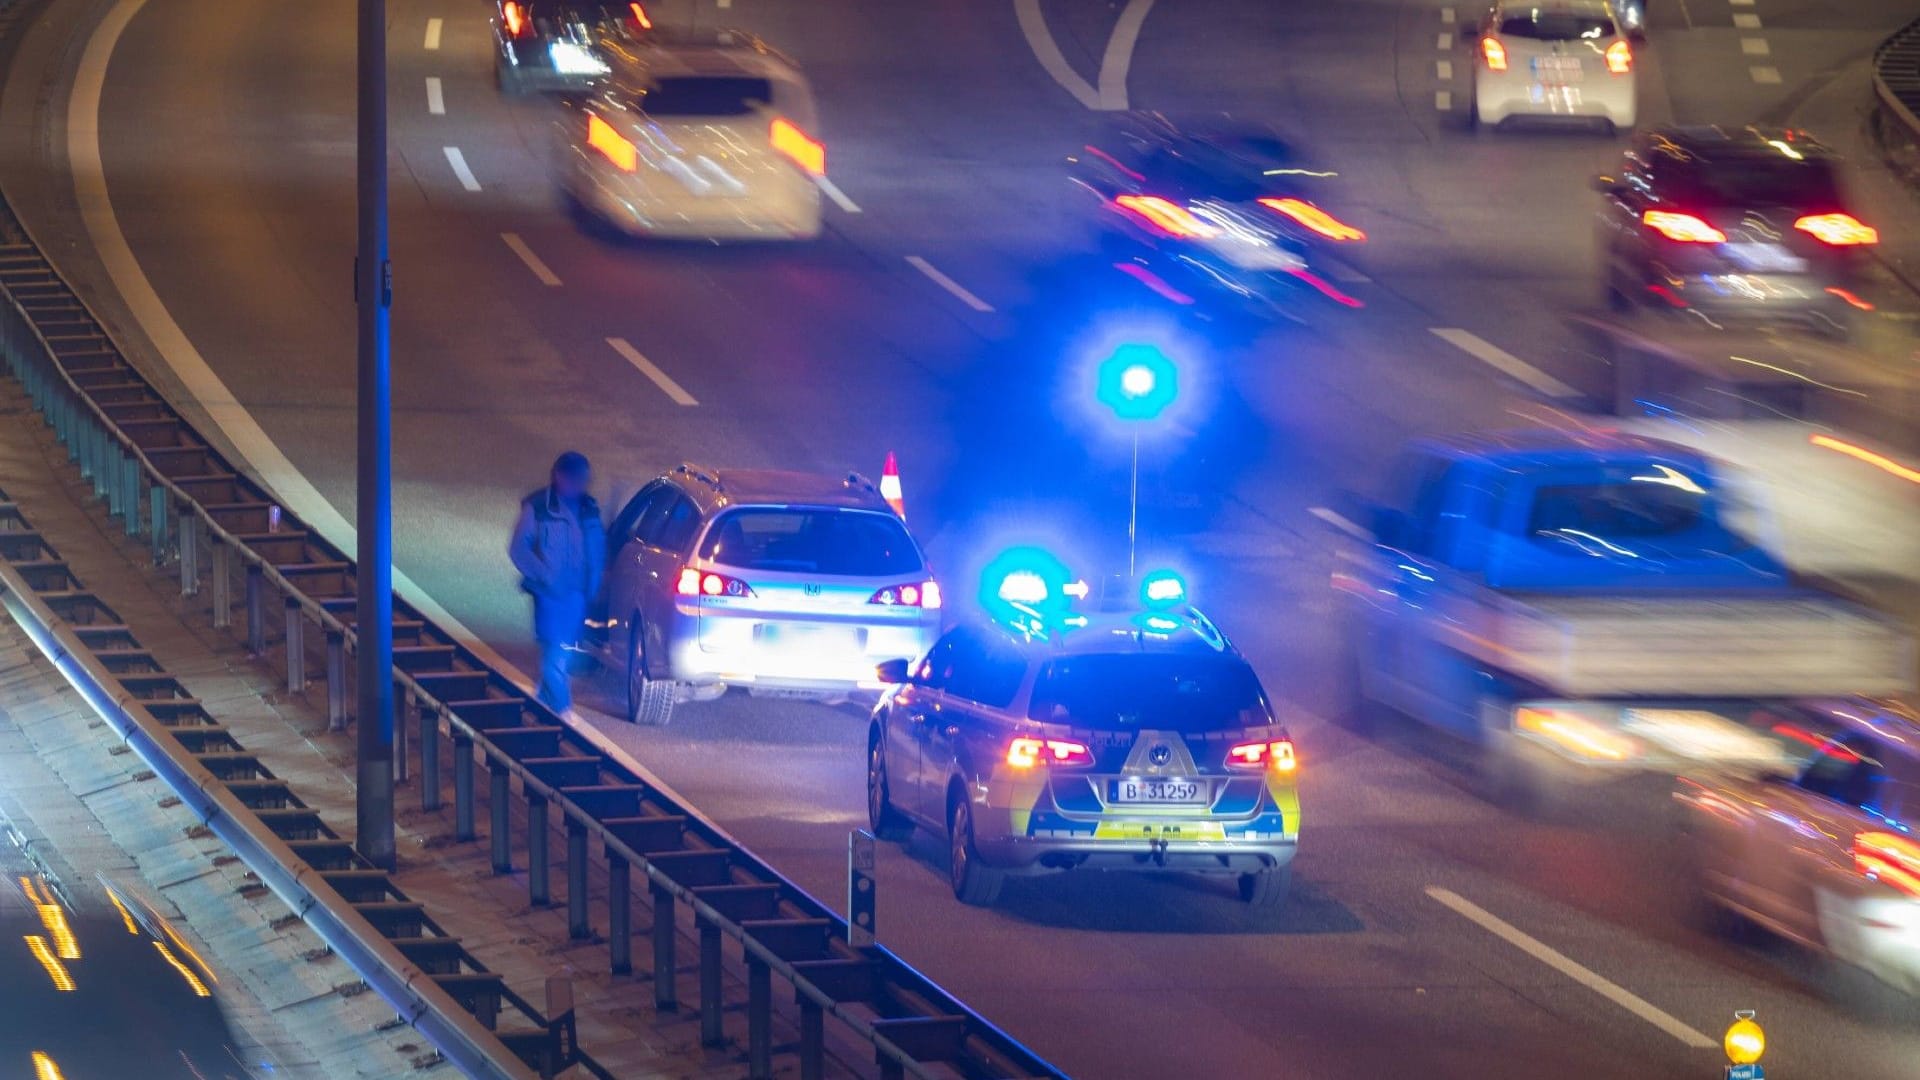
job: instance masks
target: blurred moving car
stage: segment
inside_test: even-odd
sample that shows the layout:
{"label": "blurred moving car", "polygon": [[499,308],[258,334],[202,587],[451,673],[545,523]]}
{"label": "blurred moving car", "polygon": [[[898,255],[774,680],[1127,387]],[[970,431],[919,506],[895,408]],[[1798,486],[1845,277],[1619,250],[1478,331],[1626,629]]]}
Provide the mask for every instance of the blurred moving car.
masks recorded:
{"label": "blurred moving car", "polygon": [[1608,431],[1579,429],[1526,431],[1415,442],[1402,457],[1395,485],[1396,503],[1374,510],[1373,543],[1334,576],[1348,602],[1356,657],[1354,719],[1384,707],[1477,743],[1498,793],[1525,803],[1548,796],[1565,781],[1593,782],[1645,770],[1671,771],[1701,763],[1773,768],[1783,759],[1780,739],[1745,719],[1765,703],[1806,697],[1904,693],[1913,687],[1913,643],[1895,621],[1795,581],[1780,560],[1750,537],[1773,532],[1755,509],[1731,494],[1715,461],[1682,445]]}
{"label": "blurred moving car", "polygon": [[834,477],[773,470],[715,470],[688,464],[657,479],[635,494],[608,529],[610,556],[605,589],[611,669],[626,675],[626,717],[631,722],[665,724],[682,689],[717,694],[730,687],[835,700],[862,689],[879,690],[874,667],[885,660],[922,656],[940,633],[941,590],[918,544],[871,483],[856,474]]}
{"label": "blurred moving car", "polygon": [[1773,728],[1802,746],[1797,769],[1755,777],[1712,774],[1682,778],[1674,795],[1685,811],[1694,860],[1707,901],[1784,937],[1864,969],[1907,993],[1920,995],[1920,842],[1912,830],[1920,818],[1920,723],[1909,709],[1866,702],[1835,702],[1778,718]]}
{"label": "blurred moving car", "polygon": [[[868,743],[868,810],[876,835],[904,841],[917,824],[948,839],[952,891],[965,904],[991,905],[1009,874],[1069,870],[1174,871],[1233,876],[1242,900],[1262,908],[1281,904],[1288,892],[1300,825],[1294,747],[1247,661],[1202,614],[1172,594],[1149,609],[955,627],[915,664],[896,660],[879,670],[891,687],[875,708]],[[1010,596],[1019,609],[1045,596]]]}
{"label": "blurred moving car", "polygon": [[1617,20],[1607,0],[1516,0],[1495,4],[1480,23],[1467,25],[1462,32],[1474,51],[1472,119],[1477,125],[1498,126],[1512,120],[1558,123],[1600,124],[1615,132],[1633,128],[1638,113],[1634,55],[1627,31]]}
{"label": "blurred moving car", "polygon": [[1356,276],[1343,268],[1367,235],[1337,212],[1341,188],[1337,173],[1315,164],[1298,148],[1264,125],[1218,117],[1176,121],[1156,113],[1137,113],[1119,120],[1107,135],[1069,159],[1070,180],[1091,198],[1106,248],[1128,261],[1122,268],[1154,275],[1165,293],[1223,296],[1252,308],[1285,311],[1309,301],[1329,301],[1343,307],[1360,307],[1360,301],[1341,290],[1334,280]]}
{"label": "blurred moving car", "polygon": [[608,56],[612,70],[563,122],[560,187],[569,203],[586,219],[632,235],[720,240],[794,240],[815,238],[822,229],[819,181],[826,176],[826,148],[813,136],[818,121],[810,87],[796,66],[754,38],[729,31],[652,37]]}
{"label": "blurred moving car", "polygon": [[513,94],[585,92],[596,79],[610,73],[609,54],[654,28],[643,4],[629,0],[497,0],[492,26],[496,45],[495,66],[497,84],[504,93]]}
{"label": "blurred moving car", "polygon": [[1730,128],[1704,126],[1654,129],[1636,135],[1617,172],[1594,180],[1604,198],[1599,220],[1603,281],[1609,307],[1630,311],[1643,305],[1697,311],[1715,318],[1734,314],[1837,317],[1861,302],[1854,292],[1879,234],[1853,214],[1842,188],[1838,155],[1803,132],[1757,126]]}

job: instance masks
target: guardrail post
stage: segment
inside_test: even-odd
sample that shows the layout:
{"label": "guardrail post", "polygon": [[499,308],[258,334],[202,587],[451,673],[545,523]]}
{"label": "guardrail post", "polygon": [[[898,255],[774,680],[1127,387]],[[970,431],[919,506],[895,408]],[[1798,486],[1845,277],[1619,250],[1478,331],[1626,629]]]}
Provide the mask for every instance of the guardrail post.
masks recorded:
{"label": "guardrail post", "polygon": [[505,763],[489,757],[487,763],[490,776],[490,830],[492,870],[496,874],[506,874],[512,871],[510,847],[508,803],[510,796],[510,774]]}
{"label": "guardrail post", "polygon": [[70,393],[59,393],[63,421],[64,433],[62,440],[66,445],[70,462],[77,463],[81,460],[82,438],[76,422],[77,408],[74,395]]}
{"label": "guardrail post", "polygon": [[436,811],[441,808],[441,795],[440,746],[438,724],[439,716],[438,707],[423,701],[418,703],[421,798],[422,809],[429,812]]}
{"label": "guardrail post", "polygon": [[650,894],[652,902],[652,917],[651,938],[653,958],[654,993],[656,1009],[665,1013],[677,1010],[675,901],[673,893],[662,883],[650,880]]}
{"label": "guardrail post", "polygon": [[530,903],[536,907],[550,906],[550,875],[548,810],[549,799],[529,791],[527,795],[529,858],[528,882]]}
{"label": "guardrail post", "polygon": [[588,835],[584,824],[569,815],[565,823],[567,838],[567,881],[569,924],[569,936],[575,940],[583,940],[591,936],[588,908]]}
{"label": "guardrail post", "polygon": [[182,500],[176,509],[178,521],[181,595],[185,597],[195,596],[199,588],[199,540],[201,524],[190,503]]}
{"label": "guardrail post", "polygon": [[346,703],[346,668],[344,631],[329,626],[326,630],[326,672],[329,732],[344,732],[347,726]]}
{"label": "guardrail post", "polygon": [[[78,461],[82,478],[88,480],[93,477],[97,442],[94,426],[84,422],[80,424],[78,441],[80,450]],[[82,415],[76,403],[76,417]]]}
{"label": "guardrail post", "polygon": [[248,649],[250,656],[256,659],[264,655],[266,648],[266,631],[264,613],[264,569],[258,562],[249,562],[245,568],[245,593],[244,597],[246,612]]}
{"label": "guardrail post", "polygon": [[110,518],[124,513],[125,507],[124,494],[125,458],[116,442],[103,431],[105,452],[100,463],[100,479],[104,484],[104,494]]}
{"label": "guardrail post", "polygon": [[771,1067],[772,1019],[771,971],[766,962],[749,950],[746,957],[748,970],[749,1080],[770,1080],[772,1073]]}
{"label": "guardrail post", "polygon": [[609,853],[609,934],[610,968],[613,975],[631,974],[631,928],[630,863],[623,857]]}
{"label": "guardrail post", "polygon": [[156,483],[149,488],[149,507],[151,551],[154,563],[157,568],[164,562],[169,532],[166,491],[162,485]]}
{"label": "guardrail post", "polygon": [[824,1048],[824,1013],[820,1004],[796,988],[796,999],[800,1012],[800,1043],[799,1048],[801,1080],[823,1080]]}
{"label": "guardrail post", "polygon": [[130,452],[125,459],[126,488],[125,501],[125,521],[128,537],[137,537],[141,532],[143,511],[141,485],[142,478],[139,459]]}
{"label": "guardrail post", "polygon": [[305,616],[298,597],[292,593],[283,596],[283,625],[286,654],[287,688],[290,693],[302,693],[306,681],[304,644]]}
{"label": "guardrail post", "polygon": [[722,936],[720,927],[697,915],[696,922],[700,949],[699,966],[701,1029],[702,1046],[714,1047],[724,1043],[722,988]]}
{"label": "guardrail post", "polygon": [[465,842],[475,840],[474,773],[473,741],[470,735],[458,730],[452,730],[455,801],[455,837],[457,841]]}
{"label": "guardrail post", "polygon": [[230,571],[231,547],[218,536],[214,536],[209,538],[212,551],[212,591],[213,621],[215,628],[230,628],[232,616],[230,592],[231,588]]}

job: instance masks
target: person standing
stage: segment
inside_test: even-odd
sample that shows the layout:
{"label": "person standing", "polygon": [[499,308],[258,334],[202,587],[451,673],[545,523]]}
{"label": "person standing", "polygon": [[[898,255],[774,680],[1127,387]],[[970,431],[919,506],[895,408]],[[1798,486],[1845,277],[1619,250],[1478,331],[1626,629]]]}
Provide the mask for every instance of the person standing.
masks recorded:
{"label": "person standing", "polygon": [[548,484],[524,497],[509,547],[510,558],[521,575],[521,588],[533,597],[535,635],[542,655],[538,698],[556,712],[567,713],[572,705],[570,663],[592,601],[600,586],[606,558],[605,532],[597,502],[588,493],[592,474],[586,456],[569,450],[554,460]]}

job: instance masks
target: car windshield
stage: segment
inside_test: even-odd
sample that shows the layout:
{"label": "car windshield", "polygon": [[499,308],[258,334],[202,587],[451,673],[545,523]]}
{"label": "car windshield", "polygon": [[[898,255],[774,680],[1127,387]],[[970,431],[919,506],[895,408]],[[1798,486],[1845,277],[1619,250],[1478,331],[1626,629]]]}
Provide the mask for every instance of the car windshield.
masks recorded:
{"label": "car windshield", "polygon": [[1123,653],[1064,657],[1049,662],[1036,679],[1029,716],[1036,721],[1100,730],[1155,730],[1199,733],[1260,726],[1271,722],[1263,692],[1250,666],[1235,656],[1216,654],[1165,654]]}
{"label": "car windshield", "polygon": [[1545,41],[1597,40],[1612,37],[1615,32],[1612,21],[1603,14],[1546,9],[1533,9],[1524,13],[1510,12],[1503,14],[1499,26],[1500,36]]}
{"label": "car windshield", "polygon": [[1639,476],[1541,487],[1535,494],[1528,521],[1528,533],[1538,536],[1620,539],[1664,537],[1686,533],[1704,522],[1710,498],[1704,488],[1675,472],[1671,480],[1661,473],[1648,473],[1654,479],[1641,483]]}
{"label": "car windshield", "polygon": [[749,507],[733,510],[723,515],[709,532],[699,552],[702,558],[730,567],[747,570],[881,577],[912,574],[923,570],[922,556],[901,522],[892,515],[865,510]]}
{"label": "car windshield", "polygon": [[677,76],[658,79],[637,104],[643,112],[655,117],[689,116],[704,117],[724,117],[746,115],[771,103],[773,95],[770,79],[741,76]]}

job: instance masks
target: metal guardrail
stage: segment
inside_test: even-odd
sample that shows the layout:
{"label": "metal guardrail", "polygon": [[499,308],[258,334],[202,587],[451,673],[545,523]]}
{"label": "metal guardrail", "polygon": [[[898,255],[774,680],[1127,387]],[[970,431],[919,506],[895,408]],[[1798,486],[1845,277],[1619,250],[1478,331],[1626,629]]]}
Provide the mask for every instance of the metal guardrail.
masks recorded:
{"label": "metal guardrail", "polygon": [[[609,964],[616,975],[631,972],[631,874],[640,871],[652,902],[653,1003],[663,1011],[678,1007],[675,906],[690,908],[699,939],[699,1001],[703,1044],[724,1043],[723,938],[737,942],[746,966],[748,1073],[755,1080],[773,1075],[772,976],[792,984],[801,1024],[796,1054],[803,1079],[824,1074],[824,1017],[833,1016],[851,1036],[872,1045],[880,1076],[1059,1077],[1063,1074],[880,945],[854,946],[839,914],[775,871],[592,730],[569,725],[441,627],[395,598],[395,678],[417,729],[422,807],[440,810],[442,759],[451,751],[456,839],[475,840],[475,757],[489,771],[491,864],[497,874],[513,871],[510,808],[515,785],[526,807],[529,900],[549,904],[549,815],[557,808],[565,828],[568,925],[577,941],[593,937],[586,885],[591,843],[598,842],[607,867]],[[123,357],[59,275],[0,206],[0,236],[11,230],[22,242],[0,245],[0,351],[112,515],[149,544],[156,567],[176,562],[183,596],[209,589],[215,626],[232,626],[235,577],[243,581],[247,645],[257,658],[280,644],[290,691],[303,692],[312,654],[306,628],[319,626],[330,721],[342,728],[353,693],[354,567],[344,554],[285,512],[186,423]],[[396,722],[398,775],[406,779],[408,715]]]}
{"label": "metal guardrail", "polygon": [[1872,68],[1872,79],[1876,95],[1882,104],[1900,120],[1914,137],[1920,138],[1920,19],[1916,19],[1886,39],[1875,49]]}
{"label": "metal guardrail", "polygon": [[[406,900],[349,904],[336,887],[343,870],[316,869],[302,852],[344,843],[295,794],[263,767],[162,667],[107,604],[91,593],[27,519],[0,493],[0,603],[64,677],[147,765],[254,874],[443,1054],[469,1076],[500,1080],[528,1080],[536,1075],[524,1058],[543,1060],[539,1075],[552,1076],[571,1038],[571,1015],[548,1024],[473,958],[419,906]],[[513,1033],[496,1031],[494,1019],[503,996],[538,1026]],[[457,998],[480,998],[480,1016],[460,1006]],[[523,1048],[517,1057],[506,1039]]]}

